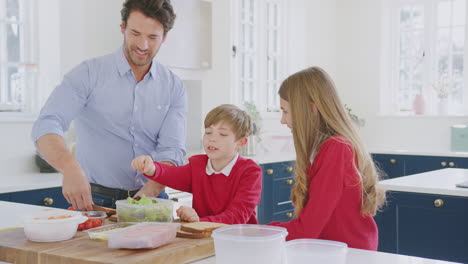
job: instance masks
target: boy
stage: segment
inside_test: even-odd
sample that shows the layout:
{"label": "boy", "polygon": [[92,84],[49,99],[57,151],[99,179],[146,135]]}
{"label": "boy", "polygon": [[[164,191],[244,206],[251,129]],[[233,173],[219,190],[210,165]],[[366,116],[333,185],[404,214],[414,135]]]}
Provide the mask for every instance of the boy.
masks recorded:
{"label": "boy", "polygon": [[169,166],[152,160],[150,156],[140,156],[134,159],[131,164],[134,169],[142,173],[148,178],[159,183],[175,189],[193,194],[193,208],[182,206],[176,211],[181,220],[191,222],[204,221],[231,224],[257,224],[255,208],[260,201],[262,176],[261,169],[254,161],[240,157],[238,152],[247,142],[247,138],[252,132],[252,125],[250,116],[244,111],[233,105],[225,104],[215,108],[208,113],[204,122],[205,130],[203,141],[205,155],[196,155],[191,157],[187,165],[176,167]]}

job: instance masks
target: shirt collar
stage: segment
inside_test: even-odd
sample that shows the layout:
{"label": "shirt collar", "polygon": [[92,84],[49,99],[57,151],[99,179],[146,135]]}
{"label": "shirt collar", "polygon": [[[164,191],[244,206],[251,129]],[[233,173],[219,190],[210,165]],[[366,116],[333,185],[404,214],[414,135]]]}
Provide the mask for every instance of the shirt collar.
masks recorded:
{"label": "shirt collar", "polygon": [[[126,74],[127,72],[131,71],[131,68],[126,57],[125,58],[124,50],[124,46],[122,45],[117,51],[115,54],[116,56],[116,62],[119,73],[122,76]],[[158,63],[153,59],[149,72],[152,77],[154,78],[156,77],[157,69],[157,65]]]}
{"label": "shirt collar", "polygon": [[239,154],[237,153],[235,157],[232,159],[230,163],[225,166],[222,170],[218,172],[214,170],[211,163],[211,159],[208,159],[206,170],[207,175],[212,175],[213,173],[218,174],[224,174],[226,177],[230,175],[232,169],[238,160]]}

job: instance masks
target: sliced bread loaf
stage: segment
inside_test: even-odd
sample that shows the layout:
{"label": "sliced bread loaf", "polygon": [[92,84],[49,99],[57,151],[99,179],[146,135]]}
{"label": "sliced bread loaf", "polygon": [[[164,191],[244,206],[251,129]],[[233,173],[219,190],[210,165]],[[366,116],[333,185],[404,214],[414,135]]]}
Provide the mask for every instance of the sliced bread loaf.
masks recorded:
{"label": "sliced bread loaf", "polygon": [[199,233],[193,233],[187,232],[180,230],[178,231],[176,236],[182,238],[198,239],[210,237],[211,236],[211,232]]}
{"label": "sliced bread loaf", "polygon": [[183,231],[191,233],[205,233],[210,232],[218,228],[222,227],[227,226],[227,224],[210,222],[192,222],[190,223],[183,223],[181,226],[180,230]]}

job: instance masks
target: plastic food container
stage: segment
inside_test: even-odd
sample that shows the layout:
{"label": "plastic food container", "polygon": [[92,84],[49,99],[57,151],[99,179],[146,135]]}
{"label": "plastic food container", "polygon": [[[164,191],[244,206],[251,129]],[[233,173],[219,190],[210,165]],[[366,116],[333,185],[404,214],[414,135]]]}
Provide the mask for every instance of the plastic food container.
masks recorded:
{"label": "plastic food container", "polygon": [[310,239],[299,239],[286,242],[286,263],[289,264],[321,263],[334,264],[342,264],[346,263],[347,244],[340,242],[332,241],[328,240]]}
{"label": "plastic food container", "polygon": [[27,238],[32,241],[39,242],[51,242],[67,240],[72,238],[76,234],[78,225],[86,221],[88,218],[84,216],[80,212],[65,210],[50,210],[45,211],[40,211],[33,214],[22,217],[21,221],[24,226],[24,231]]}
{"label": "plastic food container", "polygon": [[81,213],[88,218],[88,220],[78,226],[78,231],[85,230],[97,227],[102,226],[104,221],[107,216],[108,215],[104,212],[100,211],[82,211]]}
{"label": "plastic food container", "polygon": [[117,215],[119,222],[172,222],[173,205],[173,201],[171,200],[156,198],[148,198],[156,201],[156,203],[146,205],[130,204],[125,200],[120,200],[116,201]]}
{"label": "plastic food container", "polygon": [[214,238],[216,262],[218,264],[256,264],[260,263],[277,264],[282,264],[284,255],[285,238],[287,234],[286,228],[261,225],[231,225],[214,230],[212,236]]}
{"label": "plastic food container", "polygon": [[106,225],[90,229],[84,232],[87,232],[90,239],[103,240],[108,240],[110,234],[114,232],[118,231],[124,228],[134,225],[136,223],[128,223],[123,222],[119,223],[107,225]]}

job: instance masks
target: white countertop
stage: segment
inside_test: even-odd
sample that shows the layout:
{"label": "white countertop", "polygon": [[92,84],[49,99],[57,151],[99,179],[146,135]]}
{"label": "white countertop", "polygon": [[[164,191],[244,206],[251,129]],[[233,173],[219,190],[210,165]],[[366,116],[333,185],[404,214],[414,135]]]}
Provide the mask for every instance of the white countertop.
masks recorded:
{"label": "white countertop", "polygon": [[[453,262],[449,262],[426,259],[401,255],[355,249],[349,248],[346,261],[347,264],[360,264],[364,263],[369,264],[433,264],[454,263]],[[0,201],[0,209],[1,215],[7,215],[9,216],[0,218],[0,230],[6,228],[19,227],[18,219],[21,215],[28,214],[34,211],[47,209],[48,211],[51,208],[8,202]],[[193,262],[193,264],[215,264],[215,257],[210,257],[197,261]],[[7,263],[1,261],[0,263]]]}
{"label": "white countertop", "polygon": [[[0,177],[0,193],[6,193],[39,189],[47,188],[60,187],[62,186],[62,175],[59,173],[41,173],[37,172],[11,176],[9,177]],[[251,159],[260,164],[288,161],[295,160],[295,154],[290,152],[278,153],[260,152],[254,156],[243,156],[246,158]],[[187,156],[204,153],[201,149],[200,151],[193,151],[187,154]]]}
{"label": "white countertop", "polygon": [[38,173],[31,173],[19,175],[15,175],[7,178],[0,178],[0,193],[5,193],[31,190],[49,188],[58,187],[62,186],[62,175],[59,173]]}
{"label": "white countertop", "polygon": [[393,191],[409,192],[446,195],[468,197],[468,188],[463,188],[457,187],[454,185],[468,180],[468,169],[450,168],[443,169],[395,178],[382,181],[378,184],[386,190]]}
{"label": "white countertop", "polygon": [[438,152],[430,151],[417,151],[413,150],[397,149],[390,150],[378,149],[369,149],[369,153],[376,154],[384,154],[405,155],[426,156],[432,156],[453,157],[463,157],[468,158],[468,152],[463,152],[441,151],[436,151]]}

